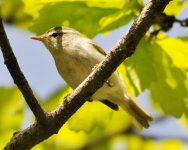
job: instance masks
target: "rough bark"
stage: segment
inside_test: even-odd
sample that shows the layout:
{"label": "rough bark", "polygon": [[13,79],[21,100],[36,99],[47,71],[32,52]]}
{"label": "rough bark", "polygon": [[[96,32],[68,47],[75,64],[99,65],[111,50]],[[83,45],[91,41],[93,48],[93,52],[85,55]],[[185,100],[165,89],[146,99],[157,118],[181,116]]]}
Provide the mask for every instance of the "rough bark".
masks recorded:
{"label": "rough bark", "polygon": [[156,16],[161,14],[166,6],[171,0],[150,0],[144,8],[138,18],[135,20],[127,34],[124,35],[106,57],[90,75],[73,91],[73,93],[66,97],[65,101],[52,112],[48,113],[45,112],[34,97],[30,88],[27,82],[19,68],[17,62],[13,57],[13,53],[3,28],[2,22],[0,28],[0,45],[3,52],[6,64],[15,82],[21,91],[24,96],[26,101],[37,119],[37,121],[25,130],[14,133],[10,141],[4,149],[7,150],[18,150],[22,149],[26,150],[30,149],[37,144],[50,137],[51,135],[56,134],[66,121],[76,112],[95,91],[103,85],[103,84],[114,71],[126,58],[131,56],[135,51],[136,47],[141,39],[152,24]]}

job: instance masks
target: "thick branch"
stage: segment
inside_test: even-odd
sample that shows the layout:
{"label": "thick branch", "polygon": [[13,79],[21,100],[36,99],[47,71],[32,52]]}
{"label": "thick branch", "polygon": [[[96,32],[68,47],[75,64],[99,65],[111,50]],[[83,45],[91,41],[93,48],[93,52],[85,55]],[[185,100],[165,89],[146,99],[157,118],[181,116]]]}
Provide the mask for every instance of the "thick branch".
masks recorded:
{"label": "thick branch", "polygon": [[66,98],[63,104],[59,106],[56,110],[49,114],[50,116],[47,127],[46,125],[45,128],[42,128],[39,123],[35,123],[28,128],[13,135],[12,139],[7,145],[4,149],[24,149],[24,150],[32,148],[35,145],[46,139],[52,135],[58,132],[61,127],[85,102],[95,91],[103,85],[103,84],[125,58],[131,56],[134,52],[138,43],[152,24],[156,15],[161,13],[170,0],[151,0],[145,7],[138,18],[134,22],[128,33],[122,37],[115,47],[111,51],[102,62],[98,65],[97,69],[92,72],[74,91],[71,95]]}
{"label": "thick branch", "polygon": [[2,19],[0,17],[0,45],[4,58],[4,62],[8,69],[15,83],[18,87],[23,95],[27,103],[38,121],[43,122],[47,119],[46,118],[45,112],[41,107],[36,98],[35,98],[31,89],[20,68],[17,61],[15,56],[13,52],[3,27]]}

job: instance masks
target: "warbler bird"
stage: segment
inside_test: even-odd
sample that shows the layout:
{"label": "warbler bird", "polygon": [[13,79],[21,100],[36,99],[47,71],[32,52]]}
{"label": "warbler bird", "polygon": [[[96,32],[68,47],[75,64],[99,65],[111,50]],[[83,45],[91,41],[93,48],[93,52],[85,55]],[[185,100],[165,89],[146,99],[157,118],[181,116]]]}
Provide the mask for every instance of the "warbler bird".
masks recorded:
{"label": "warbler bird", "polygon": [[[50,29],[41,36],[32,37],[32,39],[38,40],[42,42],[50,52],[54,59],[58,71],[62,78],[74,89],[90,74],[97,64],[98,64],[104,59],[106,54],[103,49],[90,39],[86,37],[79,32],[71,28],[65,27],[55,27]],[[149,126],[149,122],[153,119],[145,111],[138,106],[135,102],[127,93],[125,89],[125,86],[120,76],[116,70],[103,85],[103,86],[96,91],[91,97],[92,100],[97,100],[101,101],[113,109],[117,109],[118,105],[124,109],[128,114],[142,126],[146,128],[150,127]]]}

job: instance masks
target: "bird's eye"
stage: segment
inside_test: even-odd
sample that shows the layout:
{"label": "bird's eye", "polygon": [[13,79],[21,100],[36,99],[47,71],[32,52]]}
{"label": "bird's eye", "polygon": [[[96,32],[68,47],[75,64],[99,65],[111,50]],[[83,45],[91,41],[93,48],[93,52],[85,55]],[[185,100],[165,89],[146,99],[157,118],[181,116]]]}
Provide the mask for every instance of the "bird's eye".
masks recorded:
{"label": "bird's eye", "polygon": [[51,36],[56,37],[62,35],[62,32],[56,33],[58,32],[55,32],[51,34]]}
{"label": "bird's eye", "polygon": [[52,33],[51,35],[52,37],[56,37],[60,34],[58,33]]}

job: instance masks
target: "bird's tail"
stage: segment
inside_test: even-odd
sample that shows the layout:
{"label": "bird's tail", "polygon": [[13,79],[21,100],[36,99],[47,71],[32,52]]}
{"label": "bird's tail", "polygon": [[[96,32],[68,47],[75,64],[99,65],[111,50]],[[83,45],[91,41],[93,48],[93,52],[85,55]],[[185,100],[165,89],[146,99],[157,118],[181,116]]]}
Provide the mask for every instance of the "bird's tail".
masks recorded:
{"label": "bird's tail", "polygon": [[148,128],[149,126],[149,122],[152,121],[152,117],[149,115],[141,108],[130,98],[127,99],[121,102],[122,103],[121,107],[122,106],[124,110],[130,114],[137,123],[138,121],[138,124],[145,128]]}

